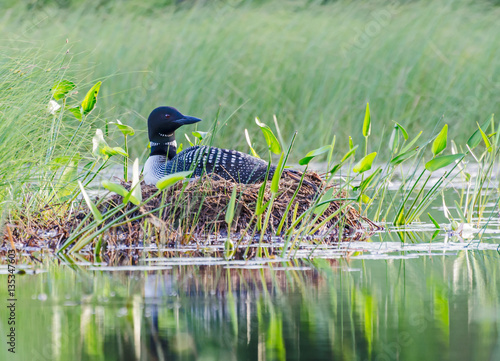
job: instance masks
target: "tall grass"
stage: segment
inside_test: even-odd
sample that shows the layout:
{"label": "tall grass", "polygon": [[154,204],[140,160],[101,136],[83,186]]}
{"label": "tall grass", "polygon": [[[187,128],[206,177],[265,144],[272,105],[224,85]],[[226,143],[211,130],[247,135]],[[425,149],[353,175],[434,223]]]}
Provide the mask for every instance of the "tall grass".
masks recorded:
{"label": "tall grass", "polygon": [[[322,6],[312,3],[267,2],[263,5],[232,6],[219,2],[198,6],[160,6],[158,2],[138,7],[136,2],[104,2],[88,4],[68,1],[68,9],[50,5],[31,8],[15,4],[3,17],[0,24],[2,38],[17,39],[15,46],[44,42],[45,47],[63,46],[68,38],[69,55],[78,55],[79,63],[90,70],[88,79],[105,78],[100,104],[101,116],[112,121],[117,118],[139,130],[146,129],[145,118],[154,107],[166,104],[176,106],[182,111],[211,121],[222,104],[222,118],[242,106],[222,130],[216,145],[247,151],[243,130],[259,115],[264,122],[271,123],[273,113],[279,118],[284,138],[289,139],[295,130],[300,131],[295,148],[301,155],[320,144],[329,144],[333,134],[337,135],[338,149],[345,149],[348,135],[352,135],[356,143],[362,144],[361,128],[365,104],[369,101],[373,109],[372,117],[378,125],[372,132],[372,144],[380,144],[388,132],[381,131],[394,120],[400,123],[411,133],[424,128],[429,136],[443,115],[447,123],[454,124],[450,137],[460,142],[467,140],[460,129],[472,127],[486,114],[495,112],[500,94],[500,51],[495,30],[500,9],[490,8],[487,2],[473,3],[466,1],[372,2],[368,3],[340,1]],[[146,132],[141,132],[130,143],[133,156],[141,154],[147,141]],[[257,144],[258,152],[266,148],[263,141]],[[208,120],[200,126],[204,131],[211,125]]]}

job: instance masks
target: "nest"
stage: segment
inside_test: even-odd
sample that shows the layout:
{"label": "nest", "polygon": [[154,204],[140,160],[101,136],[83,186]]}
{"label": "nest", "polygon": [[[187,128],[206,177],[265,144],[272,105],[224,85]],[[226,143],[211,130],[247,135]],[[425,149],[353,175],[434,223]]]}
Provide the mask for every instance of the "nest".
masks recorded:
{"label": "nest", "polygon": [[[142,194],[143,200],[150,198],[149,202],[138,208],[131,203],[105,222],[111,222],[130,210],[125,221],[120,220],[121,225],[111,227],[105,236],[106,243],[113,245],[138,245],[147,240],[168,245],[196,243],[200,240],[216,237],[223,239],[228,233],[226,214],[234,187],[237,195],[233,220],[231,224],[231,237],[240,237],[255,241],[260,235],[266,212],[259,216],[255,212],[261,184],[240,184],[212,176],[206,176],[184,183],[180,182],[160,193],[155,186],[142,185]],[[347,194],[334,186],[325,184],[324,180],[316,173],[308,172],[301,183],[301,175],[294,172],[285,173],[280,181],[278,194],[273,202],[267,227],[264,232],[266,241],[278,233],[282,236],[288,230],[297,232],[303,230],[304,224],[308,226],[308,233],[301,233],[315,239],[320,239],[329,243],[344,240],[357,240],[365,238],[369,233],[380,228],[368,219],[360,215],[352,201],[347,198]],[[40,219],[22,219],[8,227],[9,233],[5,235],[4,242],[20,244],[24,247],[36,247],[56,249],[66,241],[74,230],[86,219],[85,224],[92,220],[84,216],[90,212],[82,202],[80,209],[70,211],[63,217],[50,217],[51,206],[39,212]],[[303,216],[315,203],[320,196],[331,188],[333,196],[336,200],[326,204],[323,212],[309,212]],[[122,197],[116,194],[100,202],[99,209],[103,213],[123,203]],[[264,193],[264,203],[271,199],[269,180]],[[130,183],[122,183],[126,188],[130,189]],[[216,240],[209,244],[217,244]]]}
{"label": "nest", "polygon": [[[150,212],[163,206],[163,210],[151,213],[150,219],[156,226],[172,232],[180,228],[191,234],[199,235],[227,235],[226,211],[234,188],[237,194],[234,219],[231,224],[231,234],[250,235],[256,228],[258,221],[262,224],[265,213],[259,218],[255,213],[259,191],[261,184],[240,184],[214,176],[205,176],[191,181],[186,185],[180,183],[156,196],[131,217]],[[378,228],[373,222],[361,216],[354,206],[348,204],[347,194],[331,185],[326,185],[324,181],[317,173],[310,172],[305,175],[301,185],[300,176],[294,173],[286,173],[280,181],[278,194],[273,203],[265,235],[275,235],[280,227],[282,235],[290,226],[298,230],[304,222],[314,222],[313,229],[316,236],[325,236],[338,238],[340,228],[343,235],[351,237],[358,231],[367,229],[372,231]],[[323,213],[317,215],[313,213],[297,222],[298,218],[312,206],[322,192],[326,191],[334,187],[332,198],[339,199],[329,203]],[[142,185],[143,200],[153,196],[157,191],[157,187]],[[264,193],[264,204],[271,199],[270,182],[269,180]],[[122,198],[116,194],[106,204],[113,206],[122,202]],[[130,189],[130,184],[123,185]]]}

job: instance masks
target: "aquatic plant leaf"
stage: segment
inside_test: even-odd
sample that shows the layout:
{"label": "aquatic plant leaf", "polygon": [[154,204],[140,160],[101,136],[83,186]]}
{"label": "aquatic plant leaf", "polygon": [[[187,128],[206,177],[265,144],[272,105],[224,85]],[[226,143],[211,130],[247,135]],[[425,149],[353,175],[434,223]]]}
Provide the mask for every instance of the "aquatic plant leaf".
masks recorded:
{"label": "aquatic plant leaf", "polygon": [[341,163],[345,162],[346,160],[355,154],[356,150],[358,147],[358,145],[357,145],[353,147],[350,147],[350,151],[347,152],[341,160]]}
{"label": "aquatic plant leaf", "polygon": [[407,132],[404,127],[400,124],[396,122],[395,123],[395,128],[399,130],[402,134],[406,142],[408,140],[409,136]]}
{"label": "aquatic plant leaf", "polygon": [[353,141],[351,136],[349,136],[349,149],[352,149],[350,150],[354,149]]}
{"label": "aquatic plant leaf", "polygon": [[209,134],[209,132],[195,131],[193,131],[192,134],[194,136],[201,141],[202,140],[206,138]]}
{"label": "aquatic plant leaf", "polygon": [[135,134],[135,130],[130,126],[124,124],[119,120],[117,119],[115,124],[120,131],[124,136],[132,136]]}
{"label": "aquatic plant leaf", "polygon": [[179,181],[183,180],[189,177],[190,177],[193,172],[194,171],[183,171],[185,172],[181,172],[170,174],[162,178],[156,183],[156,187],[160,190],[163,190],[173,185]]}
{"label": "aquatic plant leaf", "polygon": [[63,98],[71,91],[76,87],[76,84],[70,81],[64,79],[60,81],[56,83],[55,83],[51,90],[53,94],[54,95],[52,95],[55,100],[59,100]]}
{"label": "aquatic plant leaf", "polygon": [[[474,149],[475,148],[480,144],[482,137],[482,135],[479,129],[477,129],[469,138],[466,144],[470,149]],[[479,128],[487,130],[490,122],[490,118],[488,121],[484,122],[482,126],[480,127]],[[493,118],[493,114],[491,118],[492,120]]]}
{"label": "aquatic plant leaf", "polygon": [[[321,197],[318,203],[318,204],[323,202],[327,200],[332,200],[333,202],[333,196],[334,188],[332,187],[327,190]],[[324,213],[331,203],[327,202],[316,207],[315,208],[313,212],[316,215]]]}
{"label": "aquatic plant leaf", "polygon": [[97,97],[102,83],[103,82],[99,81],[88,91],[83,101],[82,100],[81,107],[84,115],[90,114],[89,113],[96,107]]}
{"label": "aquatic plant leaf", "polygon": [[409,159],[417,154],[418,148],[415,148],[411,150],[401,154],[401,153],[392,159],[391,158],[390,165],[395,166],[396,166]]}
{"label": "aquatic plant leaf", "polygon": [[271,184],[271,193],[276,194],[278,193],[279,189],[279,181],[280,181],[284,166],[284,153],[281,153],[280,159],[273,176]]}
{"label": "aquatic plant leaf", "polygon": [[81,181],[78,181],[78,184],[81,190],[82,195],[94,218],[100,224],[103,220],[102,214],[101,213],[98,209],[85,190]]}
{"label": "aquatic plant leaf", "polygon": [[362,173],[366,171],[371,169],[374,160],[378,152],[374,152],[369,154],[364,157],[354,166],[353,171],[353,172],[358,173]]}
{"label": "aquatic plant leaf", "polygon": [[234,217],[235,212],[236,194],[237,194],[235,185],[233,188],[232,193],[227,208],[225,218],[225,220],[228,226],[228,228],[230,228]]}
{"label": "aquatic plant leaf", "polygon": [[362,192],[366,189],[367,189],[372,180],[383,170],[380,168],[378,168],[378,169],[365,179],[363,180],[357,189],[358,189]]}
{"label": "aquatic plant leaf", "polygon": [[365,114],[362,131],[364,137],[368,137],[370,135],[371,131],[371,118],[370,114],[369,103],[367,103],[366,108]]}
{"label": "aquatic plant leaf", "polygon": [[258,118],[255,118],[255,122],[260,128],[263,133],[267,143],[268,147],[271,151],[272,152],[276,154],[280,154],[282,150],[281,151],[281,146],[279,142],[274,134],[270,128],[259,120]]}
{"label": "aquatic plant leaf", "polygon": [[431,221],[435,226],[436,228],[440,229],[440,227],[438,223],[432,216],[430,213],[427,213]]}
{"label": "aquatic plant leaf", "polygon": [[181,152],[183,149],[183,143],[180,143],[176,150],[176,152],[177,154]]}
{"label": "aquatic plant leaf", "polygon": [[491,143],[488,138],[488,137],[484,132],[479,125],[480,124],[477,124],[483,140],[484,142],[488,152],[491,152],[493,148],[492,149]]}
{"label": "aquatic plant leaf", "polygon": [[252,156],[253,156],[260,159],[260,157],[256,152],[252,145],[249,135],[248,130],[246,129],[244,130],[246,141],[247,143],[250,148],[250,149]]}
{"label": "aquatic plant leaf", "polygon": [[435,158],[432,159],[425,164],[425,168],[431,172],[433,172],[437,170],[445,167],[460,159],[461,159],[466,155],[462,154],[454,154],[452,155],[447,155],[439,156]]}
{"label": "aquatic plant leaf", "polygon": [[68,111],[69,111],[74,115],[77,120],[82,121],[82,111],[81,107],[77,106],[78,107],[73,107],[68,109]]}
{"label": "aquatic plant leaf", "polygon": [[[142,200],[142,193],[140,181],[139,159],[137,158],[136,158],[133,165],[133,173],[131,189],[131,199],[130,199],[134,204],[138,205]],[[138,199],[138,203],[134,203],[132,199],[133,196],[137,201]]]}
{"label": "aquatic plant leaf", "polygon": [[398,134],[397,127],[395,126],[391,133],[391,136],[388,144],[388,148],[392,153],[396,152],[399,145],[399,139]]}
{"label": "aquatic plant leaf", "polygon": [[442,152],[446,147],[447,145],[447,140],[448,126],[446,123],[440,132],[435,139],[432,146],[432,153],[436,156]]}
{"label": "aquatic plant leaf", "polygon": [[[61,201],[64,201],[66,197],[72,195],[77,186],[76,180],[78,176],[78,165],[81,158],[80,153],[76,153],[72,158],[61,164],[65,166],[62,174],[58,181],[58,190],[57,194]],[[66,158],[65,156],[60,158]]]}
{"label": "aquatic plant leaf", "polygon": [[307,153],[305,157],[300,160],[299,159],[299,164],[302,165],[306,165],[315,157],[322,154],[327,152],[331,149],[331,145],[328,145],[311,151]]}
{"label": "aquatic plant leaf", "polygon": [[123,197],[127,196],[127,195],[129,192],[126,188],[119,184],[113,183],[109,181],[105,180],[104,179],[101,183],[104,188],[119,195]]}
{"label": "aquatic plant leaf", "polygon": [[187,140],[190,145],[190,146],[194,146],[194,145],[191,141],[187,134],[185,134],[185,136]]}
{"label": "aquatic plant leaf", "polygon": [[409,150],[416,142],[420,137],[422,133],[422,131],[420,131],[418,135],[407,144],[402,148],[401,152],[405,152]]}

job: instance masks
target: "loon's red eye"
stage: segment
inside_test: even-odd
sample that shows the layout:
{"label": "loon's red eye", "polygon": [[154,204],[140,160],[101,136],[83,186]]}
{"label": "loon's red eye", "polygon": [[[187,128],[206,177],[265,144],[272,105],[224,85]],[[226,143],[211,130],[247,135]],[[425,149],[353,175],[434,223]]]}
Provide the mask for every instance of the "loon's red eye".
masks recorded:
{"label": "loon's red eye", "polygon": [[170,118],[170,114],[166,114],[165,117],[166,119]]}

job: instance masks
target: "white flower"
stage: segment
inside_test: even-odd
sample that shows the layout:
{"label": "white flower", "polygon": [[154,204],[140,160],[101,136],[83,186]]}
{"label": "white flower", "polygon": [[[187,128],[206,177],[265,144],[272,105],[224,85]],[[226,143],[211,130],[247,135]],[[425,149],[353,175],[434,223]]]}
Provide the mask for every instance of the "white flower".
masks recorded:
{"label": "white flower", "polygon": [[54,115],[58,109],[59,110],[61,107],[61,105],[54,100],[50,100],[48,107],[48,110],[50,114]]}

